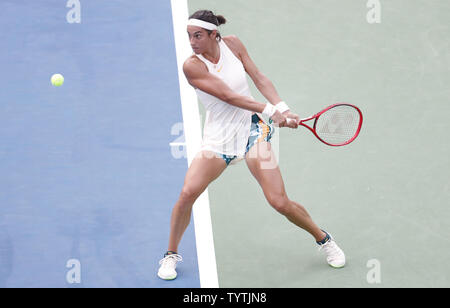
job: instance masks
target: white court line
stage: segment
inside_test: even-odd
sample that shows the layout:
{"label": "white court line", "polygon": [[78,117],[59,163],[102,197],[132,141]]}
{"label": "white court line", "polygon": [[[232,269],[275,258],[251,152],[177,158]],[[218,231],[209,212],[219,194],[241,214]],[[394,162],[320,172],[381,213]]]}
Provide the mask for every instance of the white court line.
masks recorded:
{"label": "white court line", "polygon": [[[192,53],[187,34],[186,25],[188,18],[188,7],[187,0],[171,0],[173,26],[178,67],[178,72],[182,110],[188,165],[190,165],[195,155],[200,149],[202,139],[200,117],[196,92],[188,83],[184,75],[182,68],[184,62]],[[200,282],[201,288],[218,288],[218,279],[212,228],[208,194],[208,190],[206,190],[196,201],[193,208],[193,212],[197,252],[199,269]]]}

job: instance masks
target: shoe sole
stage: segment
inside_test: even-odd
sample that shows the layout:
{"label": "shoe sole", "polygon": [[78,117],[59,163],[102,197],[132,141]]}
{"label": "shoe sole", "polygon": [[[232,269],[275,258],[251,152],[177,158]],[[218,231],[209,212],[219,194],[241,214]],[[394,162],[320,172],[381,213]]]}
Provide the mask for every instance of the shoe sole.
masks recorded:
{"label": "shoe sole", "polygon": [[177,275],[173,277],[161,277],[158,273],[158,276],[160,279],[168,281],[173,280],[177,278]]}
{"label": "shoe sole", "polygon": [[329,264],[328,265],[333,268],[338,269],[345,267],[345,264],[340,266],[336,266]]}

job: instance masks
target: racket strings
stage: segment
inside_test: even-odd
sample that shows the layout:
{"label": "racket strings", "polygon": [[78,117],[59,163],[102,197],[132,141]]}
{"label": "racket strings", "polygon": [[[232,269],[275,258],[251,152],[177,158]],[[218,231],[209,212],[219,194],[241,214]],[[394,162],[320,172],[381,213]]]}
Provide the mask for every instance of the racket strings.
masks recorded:
{"label": "racket strings", "polygon": [[341,145],[353,140],[359,132],[361,117],[357,109],[351,106],[343,105],[339,105],[328,110],[319,116],[315,124],[315,130],[318,137],[327,143],[334,145]]}

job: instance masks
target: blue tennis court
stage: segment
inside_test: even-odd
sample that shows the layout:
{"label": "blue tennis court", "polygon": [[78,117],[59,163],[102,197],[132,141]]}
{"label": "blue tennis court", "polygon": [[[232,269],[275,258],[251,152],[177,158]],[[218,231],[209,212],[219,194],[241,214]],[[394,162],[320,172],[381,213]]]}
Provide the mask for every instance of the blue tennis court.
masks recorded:
{"label": "blue tennis court", "polygon": [[[189,227],[180,247],[184,259],[178,268],[181,277],[170,283],[157,278],[158,261],[167,249],[171,210],[181,188],[187,167],[186,158],[174,158],[169,144],[178,137],[171,134],[172,130],[182,119],[170,1],[117,1],[81,1],[80,22],[72,22],[77,1],[1,1],[0,6],[0,28],[10,30],[0,32],[3,47],[0,51],[1,82],[0,101],[0,174],[0,287],[200,287],[193,223]],[[65,78],[64,86],[55,87],[50,84],[50,76],[60,72]]]}

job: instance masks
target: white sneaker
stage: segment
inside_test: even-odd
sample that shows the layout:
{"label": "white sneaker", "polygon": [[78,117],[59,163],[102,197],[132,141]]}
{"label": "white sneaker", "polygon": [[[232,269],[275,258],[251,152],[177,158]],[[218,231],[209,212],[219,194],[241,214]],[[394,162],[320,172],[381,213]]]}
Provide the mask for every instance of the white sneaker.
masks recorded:
{"label": "white sneaker", "polygon": [[177,254],[169,254],[171,255],[166,255],[164,258],[159,261],[160,267],[158,273],[158,277],[165,280],[172,280],[176,278],[177,276],[177,272],[175,271],[177,262],[181,262],[183,260],[182,259],[181,255]]}
{"label": "white sneaker", "polygon": [[330,239],[324,244],[320,244],[319,251],[323,250],[325,252],[327,259],[328,264],[334,268],[340,268],[344,267],[346,261],[344,252],[342,251],[334,240],[332,236],[330,234]]}

